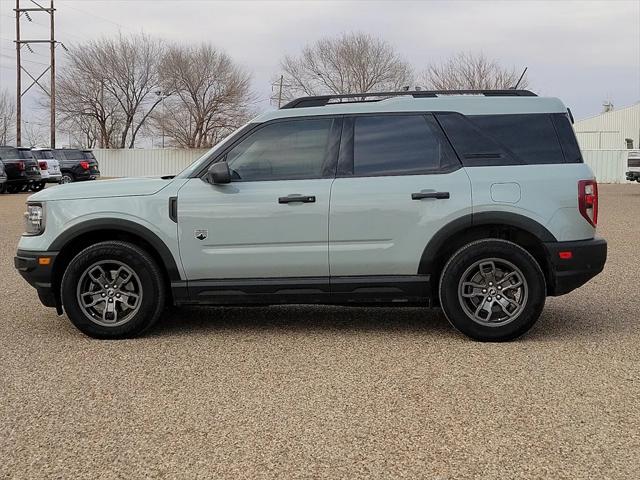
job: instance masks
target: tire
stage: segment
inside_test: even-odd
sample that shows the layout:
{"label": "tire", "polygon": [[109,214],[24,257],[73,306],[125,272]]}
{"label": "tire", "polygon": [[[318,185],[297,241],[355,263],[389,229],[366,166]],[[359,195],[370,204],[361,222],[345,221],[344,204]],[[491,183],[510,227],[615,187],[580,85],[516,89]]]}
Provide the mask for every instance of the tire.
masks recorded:
{"label": "tire", "polygon": [[12,194],[14,193],[18,193],[22,191],[24,187],[24,184],[8,184],[6,188],[7,192]]}
{"label": "tire", "polygon": [[509,341],[526,333],[538,319],[543,309],[546,298],[546,284],[544,274],[538,263],[531,254],[513,242],[496,239],[485,239],[470,243],[460,249],[449,259],[442,272],[439,284],[439,295],[441,306],[446,317],[455,328],[469,337],[479,341]]}
{"label": "tire", "polygon": [[75,181],[73,174],[65,172],[66,173],[63,173],[59,182],[60,184],[64,184],[71,183]]}
{"label": "tire", "polygon": [[43,181],[39,182],[36,182],[32,183],[29,185],[29,189],[34,192],[37,192],[42,190],[45,186],[45,182]]}
{"label": "tire", "polygon": [[0,183],[0,194],[1,194],[5,193],[6,189],[6,183]]}
{"label": "tire", "polygon": [[83,250],[71,260],[64,273],[61,284],[61,296],[63,307],[72,323],[81,331],[91,337],[105,339],[132,338],[139,335],[155,323],[163,310],[166,296],[165,283],[159,267],[148,253],[136,245],[120,241],[105,241],[93,245]]}

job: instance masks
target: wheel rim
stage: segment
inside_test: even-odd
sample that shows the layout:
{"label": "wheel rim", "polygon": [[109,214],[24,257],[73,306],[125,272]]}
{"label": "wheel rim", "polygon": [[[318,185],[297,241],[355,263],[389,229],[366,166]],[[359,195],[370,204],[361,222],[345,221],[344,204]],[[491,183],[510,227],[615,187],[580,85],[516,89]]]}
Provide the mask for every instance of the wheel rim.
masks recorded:
{"label": "wheel rim", "polygon": [[528,297],[528,284],[521,270],[512,263],[506,260],[497,258],[487,258],[475,262],[464,272],[459,283],[458,298],[463,309],[470,319],[484,326],[496,327],[505,325],[514,321],[522,312],[526,305]]}
{"label": "wheel rim", "polygon": [[67,175],[63,175],[60,180],[60,183],[63,184],[71,183],[71,178]]}
{"label": "wheel rim", "polygon": [[138,276],[130,267],[123,263],[115,260],[105,260],[93,264],[84,271],[79,280],[77,290],[77,300],[82,311],[91,321],[101,326],[114,327],[124,324],[131,320],[139,310],[143,296],[140,280]]}

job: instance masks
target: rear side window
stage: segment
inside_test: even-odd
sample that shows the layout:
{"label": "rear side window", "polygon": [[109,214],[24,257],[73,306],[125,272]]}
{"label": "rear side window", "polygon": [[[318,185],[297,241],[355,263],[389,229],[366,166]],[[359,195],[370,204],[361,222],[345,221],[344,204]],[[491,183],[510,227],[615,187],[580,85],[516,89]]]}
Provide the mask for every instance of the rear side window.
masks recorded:
{"label": "rear side window", "polygon": [[583,163],[582,157],[572,125],[569,116],[566,114],[551,114],[564,155],[566,163]]}
{"label": "rear side window", "polygon": [[[466,166],[508,165],[521,164],[554,164],[565,163],[565,154],[568,161],[576,162],[577,143],[572,149],[571,143],[576,141],[572,130],[559,132],[552,114],[523,114],[463,116],[458,113],[438,114],[438,118]],[[560,138],[564,138],[567,145],[566,149],[560,144]]]}
{"label": "rear side window", "polygon": [[95,158],[94,154],[90,151],[85,151],[84,153],[83,151],[84,158],[87,159],[91,160],[95,160]]}
{"label": "rear side window", "polygon": [[415,115],[398,116],[394,115],[385,116],[364,116],[355,118],[354,131],[353,174],[357,176],[405,175],[433,173],[452,166],[458,162],[446,139],[441,133],[437,124],[431,116]]}

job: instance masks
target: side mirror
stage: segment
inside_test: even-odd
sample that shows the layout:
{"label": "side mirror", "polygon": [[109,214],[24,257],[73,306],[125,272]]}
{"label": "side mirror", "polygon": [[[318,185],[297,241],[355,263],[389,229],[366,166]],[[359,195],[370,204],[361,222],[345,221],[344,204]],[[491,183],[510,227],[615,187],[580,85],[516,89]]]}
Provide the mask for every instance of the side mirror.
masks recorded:
{"label": "side mirror", "polygon": [[206,177],[207,181],[212,184],[225,184],[231,182],[231,176],[229,168],[227,162],[221,161],[212,164],[209,168],[207,172]]}

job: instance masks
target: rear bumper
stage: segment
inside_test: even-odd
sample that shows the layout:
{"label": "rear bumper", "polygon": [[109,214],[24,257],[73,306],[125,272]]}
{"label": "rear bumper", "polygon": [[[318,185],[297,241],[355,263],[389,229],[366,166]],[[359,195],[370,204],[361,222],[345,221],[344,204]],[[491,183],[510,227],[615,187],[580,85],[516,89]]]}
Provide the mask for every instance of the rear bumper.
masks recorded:
{"label": "rear bumper", "polygon": [[[548,242],[544,244],[547,252],[549,266],[548,295],[556,296],[568,293],[584,284],[603,270],[607,255],[607,244],[604,239],[597,237],[593,239],[568,242]],[[560,252],[571,252],[571,258],[561,258]]]}
{"label": "rear bumper", "polygon": [[[31,251],[19,250],[13,260],[15,267],[27,282],[36,289],[39,297],[42,304],[48,307],[56,307],[60,312],[60,301],[57,294],[52,286],[53,266],[58,252],[37,252]],[[49,265],[42,265],[39,261],[40,258],[50,258]]]}

